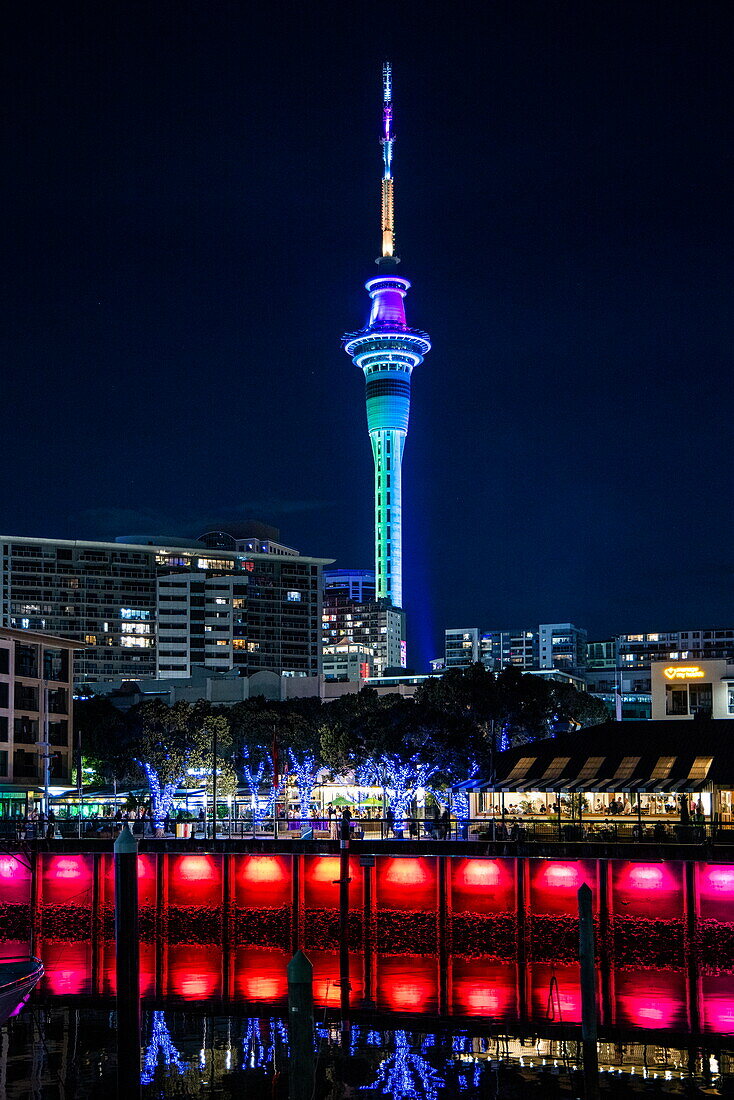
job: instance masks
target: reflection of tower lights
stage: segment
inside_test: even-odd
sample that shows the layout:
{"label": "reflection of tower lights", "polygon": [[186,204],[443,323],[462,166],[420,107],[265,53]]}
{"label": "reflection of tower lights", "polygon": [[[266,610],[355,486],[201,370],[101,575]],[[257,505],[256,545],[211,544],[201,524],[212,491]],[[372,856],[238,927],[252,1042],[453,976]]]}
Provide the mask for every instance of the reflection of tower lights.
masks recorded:
{"label": "reflection of tower lights", "polygon": [[161,1011],[154,1011],[152,1015],[152,1031],[151,1040],[146,1049],[141,1076],[141,1084],[150,1085],[154,1079],[160,1055],[166,1067],[174,1067],[178,1073],[183,1073],[185,1069],[181,1056],[171,1039],[169,1030],[165,1021],[165,1014]]}

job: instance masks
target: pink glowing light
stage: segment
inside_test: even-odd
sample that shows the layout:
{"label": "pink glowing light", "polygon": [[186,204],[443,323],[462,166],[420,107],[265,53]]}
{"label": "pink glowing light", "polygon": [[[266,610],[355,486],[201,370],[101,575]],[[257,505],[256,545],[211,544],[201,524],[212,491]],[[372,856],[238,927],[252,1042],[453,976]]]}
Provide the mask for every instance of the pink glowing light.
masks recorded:
{"label": "pink glowing light", "polygon": [[728,866],[722,867],[712,868],[704,872],[706,884],[709,886],[712,892],[727,894],[734,893],[734,867]]}
{"label": "pink glowing light", "polygon": [[628,880],[630,887],[638,889],[658,890],[666,889],[667,885],[663,871],[659,866],[651,865],[637,865],[630,871]]}
{"label": "pink glowing light", "polygon": [[491,887],[500,885],[502,878],[501,869],[495,860],[468,859],[456,878],[456,884],[472,887]]}
{"label": "pink glowing light", "polygon": [[53,870],[53,875],[58,879],[67,879],[78,878],[82,876],[85,869],[81,867],[79,860],[72,858],[58,858],[55,862]]}
{"label": "pink glowing light", "polygon": [[423,884],[429,881],[431,876],[424,860],[419,858],[403,857],[398,857],[389,860],[384,875],[384,882],[392,884],[397,884],[401,886]]}
{"label": "pink glowing light", "polygon": [[210,857],[202,855],[183,856],[179,861],[177,872],[179,878],[191,881],[210,880],[216,878],[216,873],[213,862]]}
{"label": "pink glowing light", "polygon": [[0,860],[0,878],[4,878],[9,879],[18,876],[23,877],[23,870],[25,870],[18,860],[13,857],[2,857]]}
{"label": "pink glowing light", "polygon": [[581,873],[578,866],[572,863],[551,863],[547,867],[543,876],[545,887],[563,890],[577,889],[581,884]]}
{"label": "pink glowing light", "polygon": [[643,1029],[671,1029],[686,1025],[686,988],[684,975],[680,972],[648,969],[641,969],[636,971],[619,972],[616,977],[617,996],[616,1001],[617,1024],[628,1025]]}

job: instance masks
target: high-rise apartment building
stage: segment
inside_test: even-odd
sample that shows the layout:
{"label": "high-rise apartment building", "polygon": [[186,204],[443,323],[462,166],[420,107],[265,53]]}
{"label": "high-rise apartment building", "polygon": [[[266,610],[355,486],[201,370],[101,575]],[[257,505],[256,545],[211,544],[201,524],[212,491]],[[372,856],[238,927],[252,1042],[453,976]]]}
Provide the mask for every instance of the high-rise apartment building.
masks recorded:
{"label": "high-rise apartment building", "polygon": [[322,621],[322,644],[325,650],[337,644],[352,643],[365,646],[372,651],[374,659],[374,675],[383,675],[386,669],[404,668],[406,663],[405,650],[405,615],[402,610],[393,606],[386,600],[361,600],[348,596],[348,587],[340,580],[325,584]]}
{"label": "high-rise apartment building", "polygon": [[337,595],[351,599],[361,604],[376,600],[375,572],[371,570],[325,569],[323,573],[324,591],[333,595]]}
{"label": "high-rise apartment building", "polygon": [[[203,655],[203,663],[219,670],[227,660],[247,674],[261,669],[294,675],[316,675],[321,667],[322,568],[332,560],[305,557],[277,543],[265,553],[260,539],[259,551],[211,549],[194,538],[188,543],[165,543],[142,537],[138,544],[0,537],[0,590],[2,597],[0,625],[16,629],[47,632],[83,643],[75,670],[77,683],[115,678],[146,679],[164,671],[181,673]],[[223,640],[223,631],[202,629],[218,625],[216,608],[226,612],[232,632],[225,647],[212,647],[208,635]],[[159,592],[159,580],[170,575],[188,578],[181,591]],[[211,585],[218,576],[228,593],[228,607],[218,604]],[[204,592],[189,589],[191,584],[203,584]],[[161,616],[159,640],[159,606],[168,612]],[[235,607],[234,600],[244,601],[244,607]],[[199,645],[201,625],[204,645]],[[159,599],[164,594],[177,600]]]}
{"label": "high-rise apartment building", "polygon": [[466,667],[476,661],[480,661],[489,669],[496,672],[510,665],[523,671],[554,670],[564,671],[575,677],[583,675],[586,665],[586,632],[570,623],[557,624],[544,624],[532,629],[499,630],[482,632],[479,628],[448,629],[445,633],[445,667]]}

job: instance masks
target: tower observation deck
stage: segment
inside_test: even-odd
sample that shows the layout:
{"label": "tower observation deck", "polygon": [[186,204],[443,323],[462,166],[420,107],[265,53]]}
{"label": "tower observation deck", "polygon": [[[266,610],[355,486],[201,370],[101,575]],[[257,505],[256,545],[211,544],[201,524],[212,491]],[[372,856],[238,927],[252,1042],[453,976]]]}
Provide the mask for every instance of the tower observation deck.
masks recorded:
{"label": "tower observation deck", "polygon": [[392,78],[390,64],[383,66],[383,104],[382,255],[376,260],[380,273],[365,284],[372,303],[368,325],[360,331],[346,334],[343,339],[344,349],[365,375],[368,430],[373,453],[375,476],[375,559],[376,595],[402,608],[402,461],[409,420],[411,379],[413,369],[422,363],[431,346],[428,333],[407,326],[404,299],[412,283],[395,273],[399,260],[395,252],[394,196],[393,190]]}

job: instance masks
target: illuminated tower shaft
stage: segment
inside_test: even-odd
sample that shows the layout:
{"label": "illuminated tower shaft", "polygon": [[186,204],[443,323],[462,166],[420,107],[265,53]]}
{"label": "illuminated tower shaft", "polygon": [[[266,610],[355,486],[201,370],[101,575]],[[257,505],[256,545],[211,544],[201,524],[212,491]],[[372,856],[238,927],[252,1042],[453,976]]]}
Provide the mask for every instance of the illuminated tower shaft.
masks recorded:
{"label": "illuminated tower shaft", "polygon": [[365,375],[368,429],[373,453],[375,473],[375,549],[377,598],[385,598],[402,608],[402,460],[409,420],[411,374],[431,347],[428,335],[420,330],[409,328],[406,322],[404,299],[411,282],[393,273],[399,261],[394,254],[394,220],[392,164],[394,139],[391,132],[392,96],[390,65],[383,68],[383,112],[384,134],[382,138],[384,170],[382,184],[382,256],[377,261],[382,273],[365,284],[373,304],[367,328],[344,336],[344,348]]}

